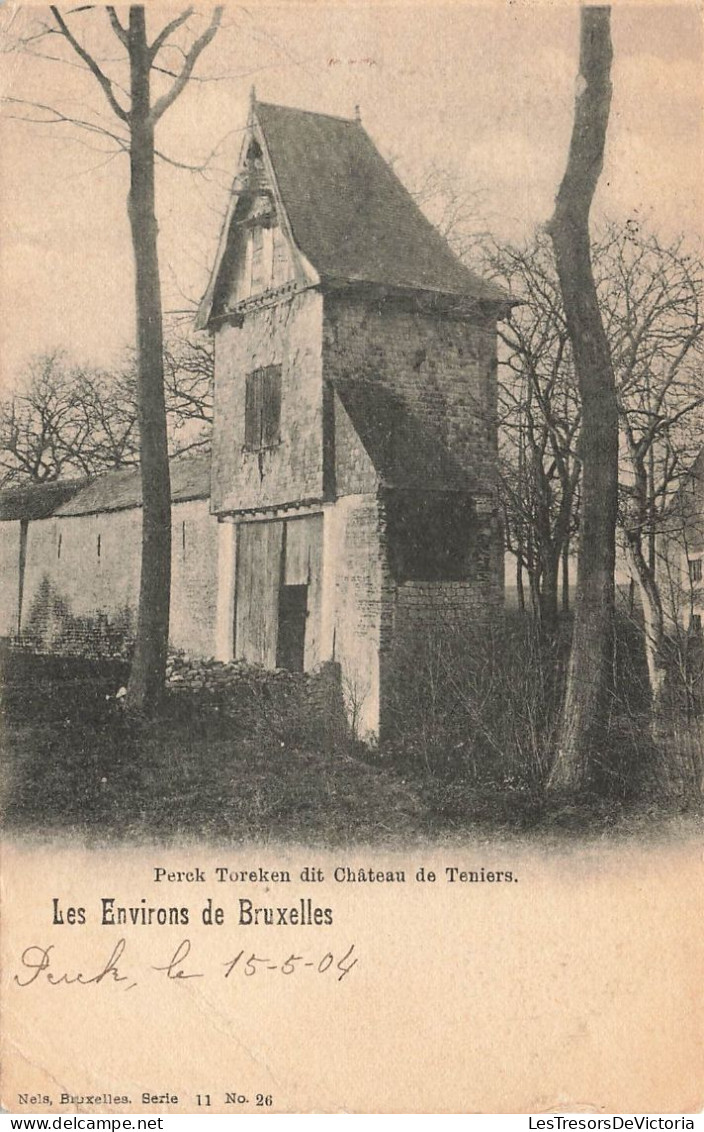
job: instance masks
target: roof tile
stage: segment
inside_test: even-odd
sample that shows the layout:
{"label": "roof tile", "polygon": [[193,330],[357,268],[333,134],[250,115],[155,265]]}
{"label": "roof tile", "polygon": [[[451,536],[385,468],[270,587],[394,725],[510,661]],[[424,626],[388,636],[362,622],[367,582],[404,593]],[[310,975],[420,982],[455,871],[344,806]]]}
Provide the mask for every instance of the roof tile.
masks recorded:
{"label": "roof tile", "polygon": [[[142,505],[142,494],[140,468],[129,468],[108,472],[91,482],[55,512],[57,516],[64,517],[137,507]],[[193,499],[208,498],[210,494],[210,454],[173,459],[170,464],[172,502],[183,502]]]}

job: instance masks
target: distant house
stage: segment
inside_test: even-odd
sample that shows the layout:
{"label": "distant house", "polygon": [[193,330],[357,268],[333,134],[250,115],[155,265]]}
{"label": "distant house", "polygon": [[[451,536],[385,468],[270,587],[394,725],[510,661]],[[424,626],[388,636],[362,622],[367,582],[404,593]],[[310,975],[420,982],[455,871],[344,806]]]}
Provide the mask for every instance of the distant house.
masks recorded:
{"label": "distant house", "polygon": [[[19,638],[44,650],[101,652],[128,647],[135,634],[141,551],[141,488],[139,468],[109,472],[88,483],[29,486],[19,494],[13,488],[0,493],[0,513],[3,517],[3,578],[9,581],[4,587],[2,634]],[[173,647],[186,649],[196,655],[212,655],[215,632],[217,561],[217,523],[209,513],[210,455],[178,459],[171,462],[172,506],[172,575],[170,639]],[[21,511],[22,517],[14,520],[9,517]]]}
{"label": "distant house", "polygon": [[700,452],[669,506],[663,522],[663,530],[659,539],[659,557],[658,580],[666,616],[670,622],[695,633],[701,633],[704,611],[704,447]]}
{"label": "distant house", "polygon": [[226,221],[198,325],[213,332],[215,343],[215,397],[211,507],[220,524],[217,655],[272,666],[310,669],[327,659],[339,662],[348,702],[363,733],[379,732],[400,649],[449,624],[470,625],[493,615],[502,602],[502,546],[497,507],[496,324],[511,302],[501,290],[478,277],[456,258],[379,154],[360,122],[253,101]]}

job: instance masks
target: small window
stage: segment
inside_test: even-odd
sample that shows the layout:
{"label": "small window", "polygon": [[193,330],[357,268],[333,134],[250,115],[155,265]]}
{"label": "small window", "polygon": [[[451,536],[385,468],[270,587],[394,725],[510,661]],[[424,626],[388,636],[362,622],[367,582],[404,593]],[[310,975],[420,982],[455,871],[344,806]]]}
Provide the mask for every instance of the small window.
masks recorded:
{"label": "small window", "polygon": [[259,224],[251,229],[252,248],[251,269],[251,293],[254,295],[264,290],[266,284],[264,264],[264,234],[263,229]]}
{"label": "small window", "polygon": [[701,634],[702,628],[702,623],[701,614],[692,614],[690,621],[690,632],[697,635]]}
{"label": "small window", "polygon": [[245,403],[245,449],[256,451],[274,446],[279,443],[279,435],[281,400],[281,366],[269,366],[252,372],[246,378]]}
{"label": "small window", "polygon": [[697,559],[692,559],[688,561],[690,581],[693,583],[702,582],[702,558]]}
{"label": "small window", "polygon": [[280,286],[291,278],[292,272],[287,241],[280,227],[273,227],[272,232],[272,241],[273,245],[272,254],[273,258],[272,277],[273,286]]}

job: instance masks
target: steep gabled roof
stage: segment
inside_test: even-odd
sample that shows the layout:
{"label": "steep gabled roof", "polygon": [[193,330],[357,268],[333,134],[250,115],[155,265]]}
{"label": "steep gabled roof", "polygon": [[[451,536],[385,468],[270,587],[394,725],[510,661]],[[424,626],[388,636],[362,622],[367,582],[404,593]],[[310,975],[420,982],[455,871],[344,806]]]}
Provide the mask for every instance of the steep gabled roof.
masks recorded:
{"label": "steep gabled roof", "polygon": [[502,290],[482,280],[459,261],[376,148],[360,122],[258,102],[254,107],[296,243],[323,278],[377,283],[413,289],[455,294],[491,301],[506,301]]}
{"label": "steep gabled roof", "polygon": [[[140,507],[142,503],[142,493],[140,471],[138,467],[107,472],[93,481],[55,512],[58,517],[82,515]],[[172,502],[184,502],[189,500],[207,498],[210,494],[210,470],[211,458],[209,454],[173,459],[170,464],[171,492]]]}
{"label": "steep gabled roof", "polygon": [[[298,249],[323,281],[377,284],[414,291],[429,292],[502,305],[511,301],[502,289],[482,279],[463,264],[420,209],[358,121],[259,102],[252,103],[251,129],[262,145],[275,181],[274,187]],[[212,313],[212,302],[227,240],[232,211],[228,216],[211,283],[199,312],[198,325],[205,327]]]}
{"label": "steep gabled roof", "polygon": [[87,481],[82,479],[40,483],[30,483],[13,485],[0,490],[0,521],[36,520],[49,517],[63,504],[83,488]]}

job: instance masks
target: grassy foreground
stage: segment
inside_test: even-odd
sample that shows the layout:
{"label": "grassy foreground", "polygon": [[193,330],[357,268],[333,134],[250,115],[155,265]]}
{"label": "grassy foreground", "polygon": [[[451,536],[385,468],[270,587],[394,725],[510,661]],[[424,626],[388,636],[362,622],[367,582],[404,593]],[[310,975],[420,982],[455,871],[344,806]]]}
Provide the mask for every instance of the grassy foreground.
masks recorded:
{"label": "grassy foreground", "polygon": [[129,722],[114,695],[127,676],[123,665],[12,654],[4,654],[1,794],[4,826],[10,832],[41,838],[70,833],[90,842],[203,839],[213,842],[287,842],[334,846],[370,842],[401,846],[416,841],[481,834],[565,835],[641,834],[689,829],[694,818],[690,804],[588,800],[577,806],[548,807],[541,796],[510,780],[502,784],[452,773],[341,741],[324,741],[267,695],[255,703],[247,686],[225,715],[194,697],[169,695],[163,717],[145,726]]}

